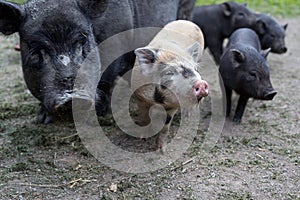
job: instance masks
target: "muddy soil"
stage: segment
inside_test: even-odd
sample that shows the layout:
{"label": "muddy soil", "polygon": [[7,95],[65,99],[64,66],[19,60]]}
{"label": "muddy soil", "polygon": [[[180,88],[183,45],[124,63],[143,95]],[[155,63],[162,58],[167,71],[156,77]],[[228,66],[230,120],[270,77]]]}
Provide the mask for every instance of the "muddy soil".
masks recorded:
{"label": "muddy soil", "polygon": [[[299,18],[279,19],[290,24],[287,30],[287,45],[289,49],[288,53],[281,55],[272,54],[268,57],[271,68],[271,77],[274,88],[279,92],[273,101],[250,101],[241,124],[237,125],[227,118],[222,134],[215,134],[215,142],[208,150],[203,148],[203,143],[207,137],[212,113],[211,107],[213,97],[208,97],[201,105],[201,118],[199,128],[193,142],[186,152],[177,160],[162,169],[147,173],[139,174],[131,173],[115,170],[101,163],[88,152],[77,133],[73,123],[69,121],[62,121],[46,126],[35,123],[40,104],[28,91],[23,80],[19,54],[13,50],[16,41],[15,37],[0,37],[0,199],[300,199],[300,87],[300,37],[298,33],[300,29]],[[134,140],[129,138],[119,130],[110,118],[101,119],[103,128],[115,143],[130,151],[135,151],[145,144],[144,140]],[[210,78],[214,75],[206,68],[216,69],[210,57],[206,51],[203,60],[203,77],[212,85],[212,95],[218,83]],[[172,127],[172,133],[178,130],[180,117],[177,117]],[[151,143],[151,139],[146,142]]]}

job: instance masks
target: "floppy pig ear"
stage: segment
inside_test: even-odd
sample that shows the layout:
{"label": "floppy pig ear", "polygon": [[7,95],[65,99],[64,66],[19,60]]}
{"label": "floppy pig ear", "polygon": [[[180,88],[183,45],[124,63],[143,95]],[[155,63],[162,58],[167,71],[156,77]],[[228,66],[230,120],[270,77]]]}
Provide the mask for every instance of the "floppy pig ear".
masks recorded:
{"label": "floppy pig ear", "polygon": [[232,49],[231,51],[230,49],[230,56],[231,60],[234,65],[234,67],[238,67],[240,66],[239,64],[244,62],[245,60],[245,55],[240,51],[236,49]]}
{"label": "floppy pig ear", "polygon": [[77,0],[79,5],[82,9],[89,17],[94,18],[101,16],[103,13],[107,8],[108,4],[108,0]]}
{"label": "floppy pig ear", "polygon": [[221,5],[222,10],[224,15],[228,17],[229,16],[231,15],[232,11],[231,5],[227,2],[223,3]]}
{"label": "floppy pig ear", "polygon": [[157,53],[155,50],[148,48],[139,48],[134,51],[135,55],[136,53],[136,58],[138,62],[140,67],[141,67],[143,75],[144,74],[151,74],[154,70],[154,64],[157,59]]}
{"label": "floppy pig ear", "polygon": [[256,22],[256,31],[260,34],[264,34],[266,31],[266,26],[265,22],[261,21],[263,20],[258,19]]}
{"label": "floppy pig ear", "polygon": [[200,54],[199,56],[200,51],[199,53],[200,48],[200,44],[197,42],[196,42],[190,46],[187,51],[188,51],[188,52],[192,57],[195,62],[199,62],[198,61]]}
{"label": "floppy pig ear", "polygon": [[9,35],[13,33],[18,32],[20,25],[22,22],[24,14],[24,10],[20,5],[16,4],[10,2],[0,1],[0,32],[6,35]]}

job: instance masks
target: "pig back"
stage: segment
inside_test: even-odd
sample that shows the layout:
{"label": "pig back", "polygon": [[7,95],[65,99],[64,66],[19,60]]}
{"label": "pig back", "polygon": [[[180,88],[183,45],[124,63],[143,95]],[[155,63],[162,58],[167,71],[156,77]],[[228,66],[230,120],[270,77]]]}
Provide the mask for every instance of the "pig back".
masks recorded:
{"label": "pig back", "polygon": [[262,50],[261,49],[261,47],[259,39],[256,33],[252,30],[248,28],[241,28],[239,29],[238,29],[230,36],[227,48],[238,46],[242,44],[246,46],[250,46],[254,48],[258,51]]}
{"label": "pig back", "polygon": [[199,49],[198,62],[200,62],[201,56],[203,52],[204,46],[204,39],[203,34],[201,30],[197,25],[192,22],[184,20],[178,20],[167,24],[153,39],[148,46],[152,48],[164,49],[165,50],[171,51],[179,55],[184,56],[189,56],[186,50],[196,42],[198,42],[200,46]]}

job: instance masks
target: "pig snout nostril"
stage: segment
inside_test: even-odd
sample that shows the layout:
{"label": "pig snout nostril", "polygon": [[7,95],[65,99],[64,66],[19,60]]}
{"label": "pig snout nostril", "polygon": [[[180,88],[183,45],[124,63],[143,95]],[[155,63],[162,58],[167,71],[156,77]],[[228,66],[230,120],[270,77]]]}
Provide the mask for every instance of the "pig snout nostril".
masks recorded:
{"label": "pig snout nostril", "polygon": [[265,97],[266,100],[271,100],[276,96],[277,92],[275,91],[271,91],[267,93],[266,93],[264,97]]}
{"label": "pig snout nostril", "polygon": [[207,82],[205,81],[197,81],[194,86],[193,88],[194,94],[197,98],[204,97],[208,95],[209,91],[209,87]]}
{"label": "pig snout nostril", "polygon": [[283,47],[282,50],[283,53],[286,53],[287,52],[287,48],[285,47]]}

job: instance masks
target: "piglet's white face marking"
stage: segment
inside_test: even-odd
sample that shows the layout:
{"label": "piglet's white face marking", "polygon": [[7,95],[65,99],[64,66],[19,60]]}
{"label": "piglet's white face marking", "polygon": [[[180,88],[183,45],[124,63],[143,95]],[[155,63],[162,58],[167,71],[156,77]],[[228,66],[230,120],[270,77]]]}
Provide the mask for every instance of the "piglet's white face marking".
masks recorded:
{"label": "piglet's white face marking", "polygon": [[68,66],[68,65],[71,61],[71,60],[68,56],[62,55],[60,55],[59,54],[58,59],[63,65]]}

